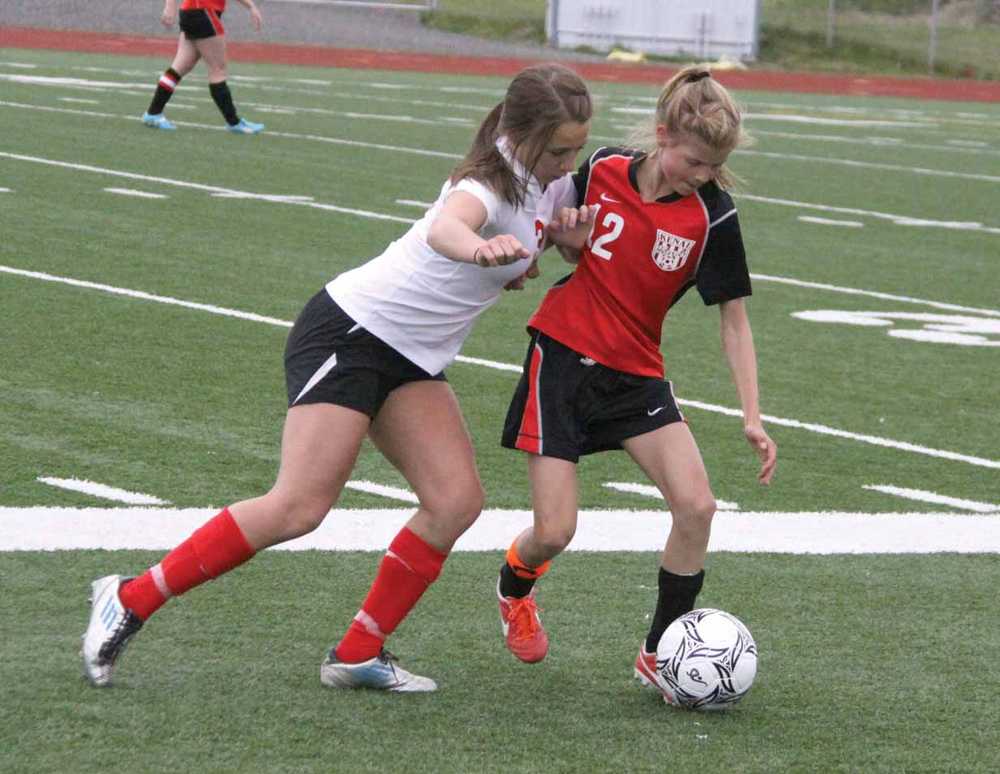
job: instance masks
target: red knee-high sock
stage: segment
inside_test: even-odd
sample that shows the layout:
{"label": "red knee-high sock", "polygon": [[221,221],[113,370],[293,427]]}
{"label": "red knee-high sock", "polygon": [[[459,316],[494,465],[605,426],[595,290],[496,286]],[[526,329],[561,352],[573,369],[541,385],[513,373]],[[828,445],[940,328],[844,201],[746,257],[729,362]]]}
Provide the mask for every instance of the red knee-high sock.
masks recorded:
{"label": "red knee-high sock", "polygon": [[121,603],[144,621],[169,599],[231,570],[249,560],[255,554],[227,507],[198,529],[185,541],[169,553],[156,565],[137,578],[123,585],[120,591]]}
{"label": "red knee-high sock", "polygon": [[363,604],[340,643],[336,647],[337,660],[349,663],[356,663],[370,659],[378,655],[386,638],[393,632],[418,601],[429,586],[438,577],[447,555],[432,547],[405,526],[393,540],[381,563],[375,580]]}

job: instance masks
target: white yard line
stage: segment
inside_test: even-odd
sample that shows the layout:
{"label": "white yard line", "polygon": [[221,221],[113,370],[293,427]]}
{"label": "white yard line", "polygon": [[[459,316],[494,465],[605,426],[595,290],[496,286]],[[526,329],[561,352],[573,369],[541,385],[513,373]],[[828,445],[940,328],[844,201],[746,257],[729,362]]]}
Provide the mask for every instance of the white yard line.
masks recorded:
{"label": "white yard line", "polygon": [[132,505],[170,505],[169,501],[161,499],[151,495],[133,492],[119,488],[87,480],[83,480],[74,478],[68,479],[52,477],[39,477],[35,480],[53,487],[84,494],[103,499],[107,499]]}
{"label": "white yard line", "polygon": [[[353,147],[358,147],[424,156],[458,160],[465,157],[461,154],[430,150],[419,148],[373,143],[335,137],[268,130],[267,136],[311,141]],[[134,116],[68,108],[34,105],[0,100],[0,107],[7,107],[78,115],[136,122],[140,120],[138,116]],[[182,121],[173,121],[177,126],[219,131],[225,131],[228,127],[221,125]]]}
{"label": "white yard line", "polygon": [[843,227],[860,228],[864,228],[864,223],[857,221],[837,220],[811,216],[800,215],[797,219],[803,222],[824,225],[829,225]]}
{"label": "white yard line", "polygon": [[[625,493],[636,494],[647,497],[662,499],[663,497],[660,491],[655,486],[631,482],[607,482],[602,485],[606,488]],[[716,506],[719,511],[737,511],[739,507],[737,503],[716,499]]]}
{"label": "white yard line", "polygon": [[201,191],[214,195],[223,195],[235,198],[249,199],[296,206],[302,206],[372,219],[383,220],[411,224],[413,219],[375,212],[310,201],[308,196],[262,194],[179,180],[109,169],[95,166],[58,161],[37,157],[4,152],[0,152],[0,157],[70,169],[80,171],[149,182]]}
{"label": "white yard line", "polygon": [[755,273],[751,273],[751,278],[756,281],[772,282],[851,295],[855,295],[899,302],[926,306],[939,309],[971,313],[993,317],[1000,317],[1000,311],[986,308],[969,307],[953,304],[900,295],[814,282],[785,277]]}
{"label": "white yard line", "polygon": [[353,490],[410,503],[417,504],[420,500],[410,490],[375,483],[370,481],[362,480],[351,480],[346,483],[345,487]]}
{"label": "white yard line", "polygon": [[[880,514],[840,512],[797,513],[720,512],[714,519],[709,551],[821,554],[1000,553],[1000,516],[945,513],[902,513]],[[175,509],[153,508],[0,508],[0,551],[31,550],[129,549],[166,550],[177,545],[219,511],[214,508]],[[662,511],[582,510],[570,551],[661,551],[670,526],[670,515]],[[413,513],[412,508],[385,510],[334,510],[313,533],[280,545],[270,550],[384,550]],[[532,512],[525,510],[487,510],[457,542],[455,551],[501,551],[507,549],[512,538],[532,523]]]}
{"label": "white yard line", "polygon": [[974,173],[969,173],[920,167],[914,167],[902,165],[798,154],[782,153],[741,149],[733,152],[739,155],[794,161],[803,161],[813,164],[825,164],[914,174],[923,176],[959,179],[995,183],[1000,183],[1000,176]]}
{"label": "white yard line", "polygon": [[864,485],[864,489],[880,492],[902,498],[939,505],[945,505],[964,510],[968,510],[980,513],[1000,513],[1000,504],[983,502],[947,496],[929,491],[885,485]]}
{"label": "white yard line", "polygon": [[132,189],[108,187],[103,189],[105,192],[141,198],[158,199],[164,199],[169,198],[167,195],[163,194],[149,192]]}
{"label": "white yard line", "polygon": [[1000,228],[984,226],[982,223],[970,221],[944,221],[907,216],[857,208],[826,205],[742,193],[737,195],[737,201],[752,201],[776,205],[844,214],[865,216],[883,220],[888,220],[898,225],[942,228],[946,229],[970,231],[981,233],[1000,234]]}
{"label": "white yard line", "polygon": [[[853,433],[824,425],[768,415],[763,418],[771,423],[879,446],[993,469],[1000,469],[1000,461],[973,456],[865,434]],[[53,282],[161,303],[176,305],[220,315],[291,328],[292,323],[251,313],[202,304],[91,282],[72,279],[0,265],[0,272]],[[679,404],[739,418],[743,413],[737,409],[691,400],[678,400]],[[459,356],[457,361],[521,374],[521,366],[476,358]]]}

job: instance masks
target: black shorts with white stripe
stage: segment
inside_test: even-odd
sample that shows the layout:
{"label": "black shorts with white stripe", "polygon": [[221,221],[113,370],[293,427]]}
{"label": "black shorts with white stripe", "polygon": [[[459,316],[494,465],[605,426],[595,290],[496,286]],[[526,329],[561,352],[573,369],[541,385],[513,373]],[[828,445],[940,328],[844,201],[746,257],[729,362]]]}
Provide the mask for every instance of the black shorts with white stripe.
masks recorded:
{"label": "black shorts with white stripe", "polygon": [[205,39],[225,34],[221,19],[222,13],[205,9],[194,9],[192,10],[180,10],[178,17],[178,26],[188,40],[193,40]]}
{"label": "black shorts with white stripe", "polygon": [[597,452],[622,449],[622,441],[676,422],[685,421],[678,408],[670,381],[620,372],[602,365],[534,329],[521,378],[509,407],[501,442],[502,446],[540,455],[577,462],[580,456]]}
{"label": "black shorts with white stripe", "polygon": [[307,303],[289,333],[284,358],[289,407],[306,404],[325,403],[340,405],[362,412],[374,418],[392,390],[410,382],[429,380],[446,381],[444,374],[431,375],[359,325],[334,302],[324,288]]}

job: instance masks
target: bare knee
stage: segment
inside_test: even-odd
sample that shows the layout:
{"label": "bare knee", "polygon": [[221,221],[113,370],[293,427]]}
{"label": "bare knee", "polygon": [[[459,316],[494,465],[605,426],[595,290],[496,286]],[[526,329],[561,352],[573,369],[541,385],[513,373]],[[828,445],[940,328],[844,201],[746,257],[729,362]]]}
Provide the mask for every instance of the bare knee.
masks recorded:
{"label": "bare knee", "polygon": [[470,481],[458,487],[420,498],[421,509],[427,512],[438,524],[448,525],[457,536],[463,533],[477,520],[485,505],[485,493],[480,482]]}
{"label": "bare knee", "polygon": [[331,498],[324,496],[285,496],[278,494],[281,517],[280,524],[275,526],[281,531],[281,540],[288,540],[305,535],[315,530],[324,520],[333,504]]}
{"label": "bare knee", "polygon": [[673,527],[692,539],[700,540],[707,539],[717,506],[715,499],[709,492],[680,502],[672,503]]}
{"label": "bare knee", "polygon": [[550,558],[559,554],[568,546],[575,534],[576,524],[570,524],[535,526],[532,537],[536,549],[544,556]]}

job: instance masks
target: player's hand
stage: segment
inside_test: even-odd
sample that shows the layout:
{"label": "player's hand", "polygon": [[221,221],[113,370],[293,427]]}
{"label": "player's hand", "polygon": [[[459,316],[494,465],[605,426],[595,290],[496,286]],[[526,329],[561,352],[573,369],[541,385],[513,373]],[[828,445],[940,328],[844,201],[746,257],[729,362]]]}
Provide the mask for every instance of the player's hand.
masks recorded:
{"label": "player's hand", "polygon": [[172,0],[166,0],[160,19],[161,24],[166,27],[169,28],[173,26],[175,22],[177,14],[176,2]]}
{"label": "player's hand", "polygon": [[256,31],[260,32],[262,28],[263,22],[262,16],[255,4],[251,4],[249,10],[252,23]]}
{"label": "player's hand", "polygon": [[525,273],[507,283],[504,287],[504,290],[523,290],[527,279],[533,279],[539,277],[539,272],[536,258],[529,266]]}
{"label": "player's hand", "polygon": [[532,253],[522,245],[518,239],[511,235],[496,235],[475,249],[473,256],[474,263],[483,268],[491,268],[510,264],[522,259],[531,257]]}
{"label": "player's hand", "polygon": [[774,442],[765,431],[761,425],[747,425],[744,429],[745,436],[761,461],[761,467],[757,480],[763,485],[768,485],[773,477],[776,465],[777,448]]}
{"label": "player's hand", "polygon": [[561,208],[546,228],[551,241],[559,246],[563,246],[578,249],[582,248],[590,234],[595,208],[584,205],[579,208]]}

